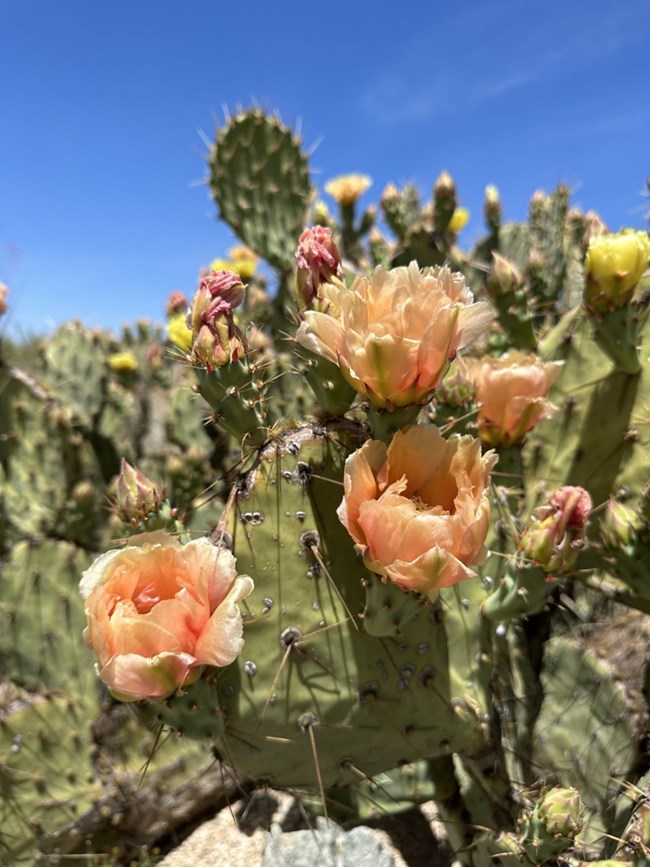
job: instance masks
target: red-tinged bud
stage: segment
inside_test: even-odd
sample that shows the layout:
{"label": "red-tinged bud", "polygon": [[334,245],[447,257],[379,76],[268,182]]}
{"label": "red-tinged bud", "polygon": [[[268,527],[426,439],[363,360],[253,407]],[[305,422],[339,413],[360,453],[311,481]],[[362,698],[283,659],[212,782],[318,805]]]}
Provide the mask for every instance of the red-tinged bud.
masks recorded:
{"label": "red-tinged bud", "polygon": [[208,272],[201,280],[198,292],[207,293],[213,301],[208,307],[204,315],[204,322],[211,317],[222,314],[231,315],[233,310],[242,303],[245,293],[245,287],[239,275],[232,271],[226,270]]}
{"label": "red-tinged bud", "polygon": [[171,318],[174,314],[185,313],[188,307],[188,302],[186,296],[180,291],[176,290],[176,291],[171,292],[167,300],[165,310],[167,319]]}
{"label": "red-tinged bud", "polygon": [[520,551],[547,572],[564,572],[571,569],[585,543],[587,521],[592,507],[591,497],[585,489],[577,486],[565,486],[554,492],[547,504],[535,510],[529,526],[522,535],[519,542]]}
{"label": "red-tinged bud", "polygon": [[166,490],[144,475],[138,468],[131,465],[123,458],[121,462],[121,467],[116,486],[116,509],[119,516],[125,522],[137,521],[152,513],[157,513],[166,496]]}
{"label": "red-tinged bud", "polygon": [[233,272],[223,270],[210,272],[203,277],[188,314],[187,323],[192,332],[191,357],[194,364],[203,366],[210,370],[238,360],[244,355],[245,347],[243,336],[234,323],[234,310],[243,300],[246,288],[238,275]]}
{"label": "red-tinged bud", "polygon": [[305,307],[311,309],[321,297],[321,287],[335,279],[341,280],[343,276],[341,256],[330,229],[322,226],[318,225],[307,229],[301,234],[295,256],[298,268],[297,275],[298,301]]}

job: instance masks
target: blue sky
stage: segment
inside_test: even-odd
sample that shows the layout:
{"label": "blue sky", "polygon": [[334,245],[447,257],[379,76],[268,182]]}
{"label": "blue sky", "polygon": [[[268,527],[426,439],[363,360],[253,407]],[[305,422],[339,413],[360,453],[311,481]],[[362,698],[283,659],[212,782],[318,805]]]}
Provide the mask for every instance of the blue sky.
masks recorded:
{"label": "blue sky", "polygon": [[201,137],[223,121],[223,108],[258,103],[294,125],[300,120],[305,147],[316,147],[311,163],[316,185],[342,172],[363,171],[374,179],[365,201],[377,201],[386,182],[414,181],[426,193],[442,168],[454,175],[462,202],[473,214],[460,246],[466,246],[481,229],[481,201],[486,183],[499,186],[507,219],[523,219],[530,194],[537,188],[550,189],[560,180],[572,185],[576,205],[598,210],[611,228],[646,226],[643,190],[650,167],[650,9],[647,0],[467,0],[463,3],[420,0],[312,3],[199,0],[4,0],[0,6],[0,47],[3,71],[0,86],[0,280],[10,285],[11,312],[2,326],[15,335],[45,331],[70,317],[111,328],[143,316],[161,322],[165,298],[173,288],[193,293],[199,268],[227,250],[233,236],[217,219],[204,179],[206,148]]}

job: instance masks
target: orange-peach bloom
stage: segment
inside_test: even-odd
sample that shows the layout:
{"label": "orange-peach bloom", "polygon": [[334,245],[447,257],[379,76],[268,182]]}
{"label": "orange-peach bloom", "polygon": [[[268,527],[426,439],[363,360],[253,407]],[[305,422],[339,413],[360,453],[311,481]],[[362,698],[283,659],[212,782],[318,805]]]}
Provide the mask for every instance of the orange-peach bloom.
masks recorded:
{"label": "orange-peach bloom", "polygon": [[494,316],[486,303],[473,303],[473,296],[463,276],[446,267],[419,269],[416,261],[407,266],[389,270],[379,267],[368,276],[358,276],[349,289],[340,283],[323,286],[323,295],[329,303],[328,312],[307,311],[296,335],[299,342],[308,349],[337,364],[352,386],[378,408],[392,408],[425,403],[441,380],[456,353],[473,342],[487,330]]}
{"label": "orange-peach bloom", "polygon": [[438,590],[475,575],[470,566],[483,560],[490,511],[488,493],[490,472],[497,457],[492,451],[482,456],[480,440],[469,436],[453,435],[446,440],[435,427],[412,426],[396,433],[388,447],[380,441],[369,440],[346,460],[344,479],[344,498],[337,514],[354,540],[367,568],[404,589],[416,591],[432,599],[437,595]]}
{"label": "orange-peach bloom", "polygon": [[512,351],[500,357],[485,357],[481,359],[470,359],[467,364],[476,387],[476,399],[478,406],[479,433],[482,439],[490,445],[508,446],[521,441],[529,431],[533,429],[539,421],[553,414],[558,408],[547,399],[550,389],[560,373],[563,362],[543,363],[535,354]]}
{"label": "orange-peach bloom", "polygon": [[127,546],[101,555],[82,576],[80,589],[85,601],[88,625],[84,633],[85,642],[99,657],[98,674],[117,698],[126,701],[163,698],[197,679],[204,665],[226,666],[237,657],[243,646],[243,625],[238,603],[250,594],[254,586],[251,577],[237,575],[235,558],[228,550],[214,546],[206,537],[182,545],[177,538],[162,531],[132,536]]}

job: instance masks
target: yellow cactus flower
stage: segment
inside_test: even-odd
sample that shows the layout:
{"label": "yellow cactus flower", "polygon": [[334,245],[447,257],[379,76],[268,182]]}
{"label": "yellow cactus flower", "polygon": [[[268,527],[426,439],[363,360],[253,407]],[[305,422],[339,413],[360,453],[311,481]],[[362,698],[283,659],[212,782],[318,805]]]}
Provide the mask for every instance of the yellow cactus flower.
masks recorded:
{"label": "yellow cactus flower", "polygon": [[448,225],[448,230],[454,234],[458,234],[468,223],[470,215],[469,210],[463,207],[457,207],[454,211]]}
{"label": "yellow cactus flower", "polygon": [[584,299],[586,307],[593,312],[602,313],[625,306],[631,299],[637,285],[650,263],[650,240],[647,232],[626,229],[615,234],[607,235],[598,235],[591,238],[585,260],[586,282]]}
{"label": "yellow cactus flower", "polygon": [[167,324],[167,335],[170,341],[184,353],[188,353],[192,345],[192,330],[188,327],[186,314],[182,312],[178,312],[171,316]]}
{"label": "yellow cactus flower", "polygon": [[138,366],[138,360],[132,351],[125,351],[111,354],[108,358],[108,365],[115,373],[127,373],[134,372]]}
{"label": "yellow cactus flower", "polygon": [[339,176],[330,180],[325,186],[325,190],[340,206],[348,206],[352,205],[368,190],[372,183],[370,176],[359,174],[348,174]]}
{"label": "yellow cactus flower", "polygon": [[220,258],[215,258],[210,264],[208,270],[211,271],[232,270],[232,264],[229,260]]}
{"label": "yellow cactus flower", "polygon": [[229,269],[238,274],[243,281],[249,280],[255,275],[259,261],[259,257],[248,247],[244,245],[238,245],[230,248],[228,252],[230,263]]}

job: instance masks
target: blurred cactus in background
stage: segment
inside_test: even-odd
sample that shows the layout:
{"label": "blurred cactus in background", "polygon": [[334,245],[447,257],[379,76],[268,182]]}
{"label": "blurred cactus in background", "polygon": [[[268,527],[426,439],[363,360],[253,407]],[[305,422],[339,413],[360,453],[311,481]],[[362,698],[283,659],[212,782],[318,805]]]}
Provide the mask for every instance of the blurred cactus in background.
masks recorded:
{"label": "blurred cactus in background", "polygon": [[498,189],[485,189],[485,234],[466,252],[458,244],[468,218],[451,175],[441,171],[425,204],[414,185],[387,185],[377,206],[359,207],[371,184],[367,175],[342,175],[324,186],[336,205],[331,214],[316,197],[302,143],[278,118],[253,109],[228,118],[208,156],[209,184],[219,213],[242,242],[201,272],[193,299],[174,291],[166,304],[167,330],[141,322],[117,337],[69,322],[41,343],[28,371],[7,341],[0,356],[0,863],[101,861],[107,852],[124,861],[219,801],[226,767],[240,785],[268,785],[300,791],[312,811],[346,821],[435,799],[457,859],[465,865],[641,864],[648,855],[647,650],[650,633],[650,454],[646,445],[650,402],[647,232],[609,233],[596,215],[571,208],[568,188],[533,195],[526,223],[505,222]]}

